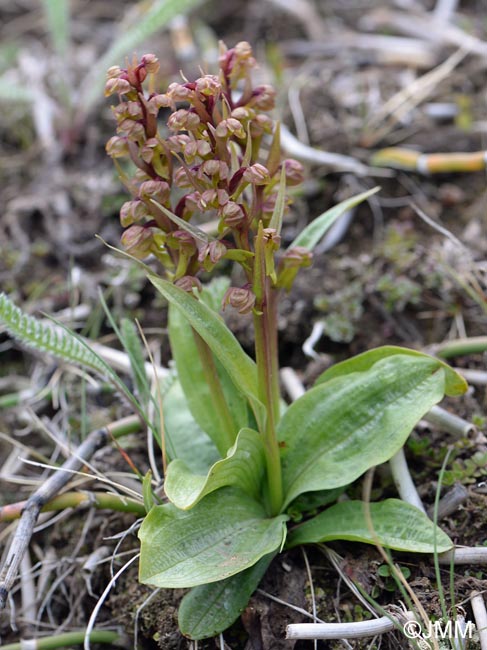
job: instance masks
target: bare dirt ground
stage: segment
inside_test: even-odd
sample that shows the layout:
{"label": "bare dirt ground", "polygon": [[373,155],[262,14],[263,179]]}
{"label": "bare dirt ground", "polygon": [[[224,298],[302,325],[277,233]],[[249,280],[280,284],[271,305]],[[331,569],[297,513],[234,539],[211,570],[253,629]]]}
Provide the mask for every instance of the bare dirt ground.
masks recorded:
{"label": "bare dirt ground", "polygon": [[[425,350],[445,340],[486,334],[487,198],[484,171],[427,175],[412,171],[374,168],[371,161],[374,150],[403,145],[424,153],[473,152],[487,149],[487,25],[483,0],[459,2],[456,13],[448,14],[448,3],[423,0],[386,3],[372,0],[214,1],[201,4],[189,18],[150,38],[137,52],[153,51],[162,61],[161,87],[174,80],[181,68],[188,77],[197,72],[199,60],[214,61],[216,43],[248,40],[254,46],[263,81],[275,84],[279,93],[277,113],[291,132],[310,147],[350,157],[339,169],[307,159],[307,180],[297,196],[282,233],[286,244],[309,220],[343,198],[379,184],[383,190],[356,211],[349,225],[322,244],[312,268],[304,271],[280,310],[280,364],[294,367],[308,385],[326,365],[378,345],[395,344]],[[90,106],[83,102],[85,73],[96,70],[109,42],[119,37],[137,14],[136,2],[72,1],[71,45],[65,60],[56,55],[47,33],[40,5],[32,0],[19,0],[0,6],[0,195],[0,288],[31,313],[53,314],[84,334],[118,346],[98,299],[101,290],[117,321],[123,316],[140,319],[155,355],[165,364],[169,361],[164,306],[136,269],[110,252],[95,234],[116,247],[121,230],[116,213],[126,197],[103,147],[114,128],[109,108],[101,93]],[[89,508],[42,516],[7,611],[0,612],[1,643],[84,627],[110,578],[138,549],[133,517]],[[59,441],[79,441],[86,433],[128,413],[127,404],[71,369],[22,349],[1,333],[0,394],[28,391],[17,406],[0,410],[0,507],[27,498],[50,471],[42,467],[63,462]],[[371,615],[349,587],[354,580],[384,608],[402,599],[396,584],[378,569],[383,562],[374,548],[348,543],[332,544],[338,558],[335,567],[321,549],[294,550],[275,561],[243,617],[225,636],[225,647],[234,650],[306,649],[312,643],[284,641],[286,623],[305,621],[295,605],[328,621],[363,620]],[[442,494],[459,484],[466,488],[462,503],[439,523],[458,545],[487,546],[487,489],[486,388],[474,382],[467,396],[445,406],[474,425],[468,436],[455,438],[440,426],[423,423],[412,434],[405,452],[425,507],[432,507],[445,454],[451,449]],[[99,626],[120,627],[130,648],[136,631],[139,648],[196,648],[177,631],[177,606],[183,591],[158,591],[137,584],[136,562],[120,577],[97,616]],[[148,467],[145,440],[136,435],[124,439],[123,448],[105,448],[95,455],[88,477],[73,477],[72,489],[100,489],[99,475],[140,492],[132,466],[144,474]],[[449,606],[454,598],[470,620],[469,594],[487,589],[485,566],[458,566],[441,574]],[[400,565],[408,569],[409,582],[430,617],[441,613],[433,563],[424,558],[397,554]],[[376,641],[319,642],[317,648],[408,648],[408,641],[396,631]],[[395,496],[395,489],[386,466],[377,470],[372,497]],[[472,354],[451,360],[457,368],[484,370],[485,354]],[[228,316],[244,346],[252,346],[245,320]],[[321,323],[312,358],[302,348],[316,323]],[[4,554],[13,525],[0,523],[0,551]],[[86,562],[100,547],[104,549],[95,570],[86,570]],[[199,642],[198,649],[222,648],[219,639]],[[50,398],[31,398],[47,384],[51,389]],[[361,494],[359,481],[349,494]],[[42,463],[30,466],[19,458]]]}

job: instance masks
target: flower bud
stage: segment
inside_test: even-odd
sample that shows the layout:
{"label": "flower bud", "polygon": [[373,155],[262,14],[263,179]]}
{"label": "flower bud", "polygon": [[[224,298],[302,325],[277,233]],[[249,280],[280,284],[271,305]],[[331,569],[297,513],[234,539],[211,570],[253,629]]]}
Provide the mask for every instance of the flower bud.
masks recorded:
{"label": "flower bud", "polygon": [[142,56],[141,63],[145,68],[148,73],[156,74],[159,70],[160,65],[157,57],[153,54],[149,53]]}
{"label": "flower bud", "polygon": [[245,131],[241,123],[237,119],[233,118],[228,118],[221,121],[216,128],[215,134],[216,132],[217,137],[224,138],[234,136],[241,139],[245,138]]}
{"label": "flower bud", "polygon": [[116,106],[111,108],[116,118],[119,123],[126,119],[139,120],[143,118],[142,108],[139,102],[134,101],[130,101],[126,102],[123,102]]}
{"label": "flower bud", "polygon": [[234,49],[236,59],[240,62],[248,61],[253,60],[252,54],[253,54],[252,48],[250,44],[246,41],[242,41],[237,43]]}
{"label": "flower bud", "polygon": [[127,118],[118,123],[117,129],[117,133],[119,133],[126,136],[128,140],[137,142],[141,140],[145,137],[145,131],[143,125],[139,122],[132,119]]}
{"label": "flower bud", "polygon": [[205,174],[210,177],[215,177],[219,180],[227,180],[229,173],[229,168],[227,164],[223,161],[212,159],[206,161],[202,164],[200,168],[200,172]]}
{"label": "flower bud", "polygon": [[128,229],[123,232],[121,239],[122,244],[127,252],[134,257],[138,259],[145,259],[150,253],[153,236],[150,229],[139,225],[131,225]]}
{"label": "flower bud", "polygon": [[269,172],[266,167],[260,164],[261,163],[257,163],[252,165],[245,170],[243,174],[243,179],[247,182],[256,185],[267,185],[270,181],[270,177]]}
{"label": "flower bud", "polygon": [[198,260],[202,265],[205,271],[210,272],[226,253],[228,248],[219,240],[215,240],[202,246],[199,252]]}
{"label": "flower bud", "polygon": [[212,208],[216,209],[223,206],[227,203],[229,198],[228,194],[225,190],[221,189],[209,189],[202,192],[200,196],[198,207],[203,211]]}
{"label": "flower bud", "polygon": [[172,152],[180,153],[184,151],[187,145],[194,142],[189,135],[180,133],[176,135],[170,136],[167,140],[167,144],[169,148]]}
{"label": "flower bud", "polygon": [[264,133],[271,134],[273,133],[274,123],[272,119],[268,116],[263,113],[256,115],[255,119],[251,121],[250,125],[250,129],[251,137],[258,137]]}
{"label": "flower bud", "polygon": [[237,203],[232,201],[228,201],[219,212],[220,217],[225,225],[231,228],[235,228],[241,226],[246,220],[246,216],[244,211],[242,207]]}
{"label": "flower bud", "polygon": [[166,240],[167,246],[178,251],[182,254],[190,257],[197,251],[197,247],[194,238],[189,232],[182,230],[178,230],[168,234]]}
{"label": "flower bud", "polygon": [[277,282],[277,286],[289,291],[300,268],[309,267],[312,261],[312,252],[305,248],[297,246],[297,247],[287,250],[284,256],[281,260],[279,264]]}
{"label": "flower bud", "polygon": [[185,85],[177,83],[171,83],[169,86],[166,94],[173,102],[182,101],[190,101],[193,97],[194,91],[189,88]]}
{"label": "flower bud", "polygon": [[[194,186],[189,177],[188,179],[188,171],[183,167],[179,167],[176,171],[173,178],[174,184],[178,187],[182,189],[192,189]],[[195,175],[195,173],[189,168],[189,174]]]}
{"label": "flower bud", "polygon": [[302,164],[298,161],[294,159],[285,159],[282,163],[285,167],[286,186],[293,186],[298,185],[303,182],[304,178],[304,168]]}
{"label": "flower bud", "polygon": [[153,199],[163,204],[169,199],[170,189],[168,182],[163,181],[149,180],[151,181],[146,181],[141,184],[139,190],[139,195],[141,199]]}
{"label": "flower bud", "polygon": [[129,226],[135,222],[142,221],[145,217],[149,216],[147,208],[142,201],[138,200],[133,201],[125,202],[122,206],[120,210],[120,222],[123,227]]}
{"label": "flower bud", "polygon": [[199,292],[201,292],[203,287],[199,279],[195,277],[186,275],[178,279],[174,284],[178,287],[184,291],[188,293],[193,293],[194,288]]}
{"label": "flower bud", "polygon": [[109,139],[106,145],[106,150],[107,154],[113,158],[118,158],[122,157],[127,156],[129,152],[128,149],[127,138],[118,136],[114,136]]}
{"label": "flower bud", "polygon": [[178,131],[182,130],[191,131],[197,129],[201,122],[199,116],[196,114],[184,109],[178,110],[169,117],[167,124],[170,129],[174,131]]}
{"label": "flower bud", "polygon": [[212,149],[210,143],[206,140],[189,140],[188,142],[184,147],[184,154],[187,161],[188,162],[192,163],[197,155],[202,158],[206,156],[211,153]]}
{"label": "flower bud", "polygon": [[140,156],[144,162],[150,164],[153,159],[157,149],[159,146],[159,141],[155,138],[149,138],[144,144],[140,151]]}
{"label": "flower bud", "polygon": [[221,91],[221,85],[217,76],[213,75],[204,75],[204,76],[196,80],[195,85],[197,91],[202,94],[206,96],[218,96]]}
{"label": "flower bud", "polygon": [[255,111],[246,106],[241,106],[234,109],[231,114],[231,117],[236,119],[244,123],[250,120],[255,118]]}
{"label": "flower bud", "polygon": [[123,73],[122,69],[118,66],[111,66],[107,71],[107,79],[115,78],[119,78],[122,74]]}
{"label": "flower bud", "polygon": [[120,95],[125,94],[131,91],[132,87],[130,83],[125,79],[118,77],[112,77],[107,80],[105,87],[105,97],[111,96],[113,94],[117,93]]}
{"label": "flower bud", "polygon": [[149,99],[147,102],[147,108],[148,112],[152,115],[157,116],[160,109],[163,108],[171,107],[172,105],[171,99],[165,94],[157,94]]}
{"label": "flower bud", "polygon": [[252,311],[255,305],[256,297],[254,293],[248,288],[239,288],[231,287],[226,291],[222,303],[223,310],[229,304],[241,314],[246,314]]}
{"label": "flower bud", "polygon": [[251,106],[264,111],[272,110],[275,106],[276,91],[272,86],[268,85],[261,85],[254,88],[249,104]]}

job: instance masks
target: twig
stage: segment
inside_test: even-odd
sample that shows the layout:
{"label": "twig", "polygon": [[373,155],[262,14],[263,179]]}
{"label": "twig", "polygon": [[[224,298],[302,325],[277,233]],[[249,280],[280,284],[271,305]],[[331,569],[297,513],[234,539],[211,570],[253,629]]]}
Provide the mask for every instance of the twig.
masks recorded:
{"label": "twig", "polygon": [[305,393],[305,389],[301,381],[296,372],[293,368],[289,367],[283,367],[280,371],[280,378],[283,385],[291,401],[295,401]]}
{"label": "twig", "polygon": [[365,621],[341,623],[333,623],[291,624],[287,626],[286,635],[286,639],[354,639],[374,636],[386,633],[395,629],[399,621],[395,621],[392,616],[384,616],[379,618]]}
{"label": "twig", "polygon": [[473,424],[462,418],[438,406],[433,406],[430,410],[424,417],[425,420],[440,427],[446,432],[460,438],[468,436],[475,428]]}
{"label": "twig", "polygon": [[481,650],[487,650],[487,613],[484,599],[481,593],[474,591],[471,595],[471,604],[479,637]]}
{"label": "twig", "polygon": [[487,385],[487,372],[482,370],[476,369],[468,369],[455,367],[453,369],[464,377],[468,383],[483,386]]}
{"label": "twig", "polygon": [[408,468],[403,447],[390,459],[389,464],[395,485],[402,500],[413,505],[422,511],[426,512],[425,508],[417,491]]}
{"label": "twig", "polygon": [[453,563],[456,565],[466,565],[464,564],[480,565],[487,564],[487,547],[456,547],[454,550],[443,553],[438,556],[440,564],[450,565],[453,555]]}
{"label": "twig", "polygon": [[390,176],[389,170],[369,168],[350,156],[328,152],[310,147],[301,142],[289,131],[285,125],[281,125],[281,146],[288,154],[303,161],[329,167],[331,171],[344,172],[351,172],[361,176]]}
{"label": "twig", "polygon": [[[437,512],[437,519],[439,520],[453,513],[458,507],[460,505],[465,502],[468,497],[468,490],[461,483],[457,483],[439,500]],[[434,512],[434,508],[433,506],[428,509],[427,515],[432,519]]]}
{"label": "twig", "polygon": [[376,29],[390,26],[404,34],[409,34],[416,38],[422,38],[427,41],[433,42],[438,46],[445,44],[452,45],[485,58],[487,54],[487,43],[457,27],[451,24],[445,24],[437,20],[435,16],[424,12],[414,14],[410,12],[393,11],[381,8],[368,14],[362,21],[362,27],[369,29]]}
{"label": "twig", "polygon": [[67,483],[71,477],[71,471],[78,471],[91,456],[113,438],[140,430],[140,423],[137,417],[132,416],[118,421],[98,430],[92,431],[64,464],[52,475],[46,481],[27,501],[15,532],[5,561],[0,571],[0,610],[5,607],[9,593],[17,575],[20,564],[30,542],[36,522],[43,506],[57,494]]}

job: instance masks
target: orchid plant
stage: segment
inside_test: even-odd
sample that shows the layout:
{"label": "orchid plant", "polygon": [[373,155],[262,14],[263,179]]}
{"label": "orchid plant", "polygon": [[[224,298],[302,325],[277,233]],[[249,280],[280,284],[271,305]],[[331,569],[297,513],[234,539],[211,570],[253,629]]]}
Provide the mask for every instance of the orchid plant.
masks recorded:
{"label": "orchid plant", "polygon": [[[296,160],[280,158],[279,125],[267,114],[274,108],[275,92],[270,85],[252,85],[252,70],[257,66],[250,45],[243,41],[231,49],[221,46],[218,73],[171,84],[165,93],[155,91],[159,61],[151,53],[108,71],[106,94],[118,96],[120,103],[113,108],[118,132],[106,145],[132,198],[121,207],[122,244],[127,254],[140,261],[151,256],[159,262],[158,271],[144,264],[149,279],[169,304],[169,337],[178,377],[163,398],[164,435],[160,441],[167,464],[164,483],[165,503],[151,506],[141,526],[140,581],[157,587],[194,588],[183,598],[179,616],[181,631],[194,640],[212,636],[227,628],[239,616],[276,553],[296,545],[338,539],[375,543],[394,549],[428,553],[451,549],[450,539],[416,508],[396,498],[366,505],[350,499],[334,503],[345,487],[375,465],[387,461],[401,448],[416,423],[445,395],[459,395],[467,389],[463,378],[437,359],[412,350],[394,347],[377,348],[331,367],[320,376],[313,387],[288,407],[280,397],[277,312],[280,295],[290,290],[299,270],[312,264],[312,250],[339,216],[371,195],[377,188],[349,199],[314,219],[285,250],[281,245],[281,226],[289,202],[288,189],[301,183],[304,168]],[[256,357],[247,355],[218,312],[226,307],[253,321]],[[226,259],[239,267],[237,287],[220,276],[203,286],[202,280]],[[307,519],[311,504],[321,512]],[[303,521],[294,526],[297,512]]]}

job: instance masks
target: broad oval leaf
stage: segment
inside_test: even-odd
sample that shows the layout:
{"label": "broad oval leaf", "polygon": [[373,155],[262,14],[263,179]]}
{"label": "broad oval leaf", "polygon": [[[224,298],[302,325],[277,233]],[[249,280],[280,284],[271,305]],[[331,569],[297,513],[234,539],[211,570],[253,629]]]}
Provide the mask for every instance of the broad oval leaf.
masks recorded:
{"label": "broad oval leaf", "polygon": [[262,506],[242,491],[232,487],[227,487],[208,495],[190,511],[183,511],[170,504],[154,507],[146,517],[139,531],[141,550],[139,569],[139,579],[143,583],[166,588],[190,587],[225,579],[252,566],[263,557],[280,549],[284,543],[286,532],[286,516],[282,515],[268,519]]}
{"label": "broad oval leaf", "polygon": [[260,428],[264,425],[265,410],[257,395],[257,372],[255,362],[245,353],[235,337],[218,314],[202,302],[173,284],[149,272],[148,278],[156,288],[169,302],[179,309],[192,326],[209,346],[213,353],[225,368],[234,384],[245,394],[253,409]]}
{"label": "broad oval leaf", "polygon": [[336,504],[289,532],[286,546],[290,548],[303,544],[316,543],[334,540],[348,540],[381,545],[385,547],[401,551],[421,553],[444,552],[452,548],[453,544],[449,537],[422,512],[415,507],[398,499],[389,499],[378,503],[370,503],[370,520],[368,521],[365,505],[362,501],[348,501]]}
{"label": "broad oval leaf", "polygon": [[426,355],[395,354],[381,359],[362,372],[355,372],[334,378],[313,388],[292,404],[283,416],[278,426],[277,433],[280,442],[286,505],[303,492],[335,488],[352,482],[371,467],[388,460],[398,451],[417,422],[445,395],[446,371],[441,362]]}
{"label": "broad oval leaf", "polygon": [[227,629],[235,621],[245,608],[251,596],[258,586],[275,554],[270,554],[262,558],[253,566],[240,573],[221,581],[195,587],[184,597],[180,605],[178,615],[179,628],[183,634],[191,639],[198,640],[213,637]]}
{"label": "broad oval leaf", "polygon": [[445,373],[445,394],[451,396],[456,396],[464,394],[468,387],[467,383],[463,377],[447,364],[440,360],[415,350],[397,346],[383,346],[365,352],[332,366],[319,376],[315,383],[317,385],[334,378],[355,372],[362,372],[368,370],[378,361],[385,358],[399,354],[406,355],[418,358],[427,358],[434,359],[439,367],[443,369]]}
{"label": "broad oval leaf", "polygon": [[227,457],[216,462],[210,469],[207,475],[195,475],[183,460],[175,460],[168,466],[164,486],[165,492],[170,501],[179,508],[188,509],[194,506],[206,495],[223,487],[233,485],[239,488],[252,497],[258,499],[265,471],[265,457],[262,439],[259,433],[251,429],[245,429],[240,430],[235,443],[227,453]]}
{"label": "broad oval leaf", "polygon": [[183,460],[190,471],[199,474],[205,474],[211,466],[221,456],[214,444],[207,434],[202,430],[194,419],[188,407],[186,399],[179,381],[175,380],[166,393],[163,399],[163,410],[165,441],[165,446],[168,458],[172,460],[177,458]]}
{"label": "broad oval leaf", "polygon": [[335,222],[340,217],[346,212],[359,204],[375,193],[379,191],[380,187],[376,187],[368,191],[359,194],[339,203],[316,218],[301,231],[288,248],[302,247],[311,250],[318,244],[329,229]]}
{"label": "broad oval leaf", "polygon": [[[218,377],[233,423],[233,431],[227,431],[225,422],[219,415],[218,409],[213,402],[211,391],[206,378],[206,372],[201,362],[192,327],[183,313],[174,305],[170,303],[168,330],[172,353],[175,361],[179,379],[186,397],[189,408],[199,426],[207,433],[217,446],[221,456],[225,456],[228,449],[234,441],[238,431],[249,424],[248,417],[248,401],[231,379],[222,365],[215,359]],[[200,297],[207,306],[216,311],[228,286],[228,282],[218,280],[205,287]]]}

